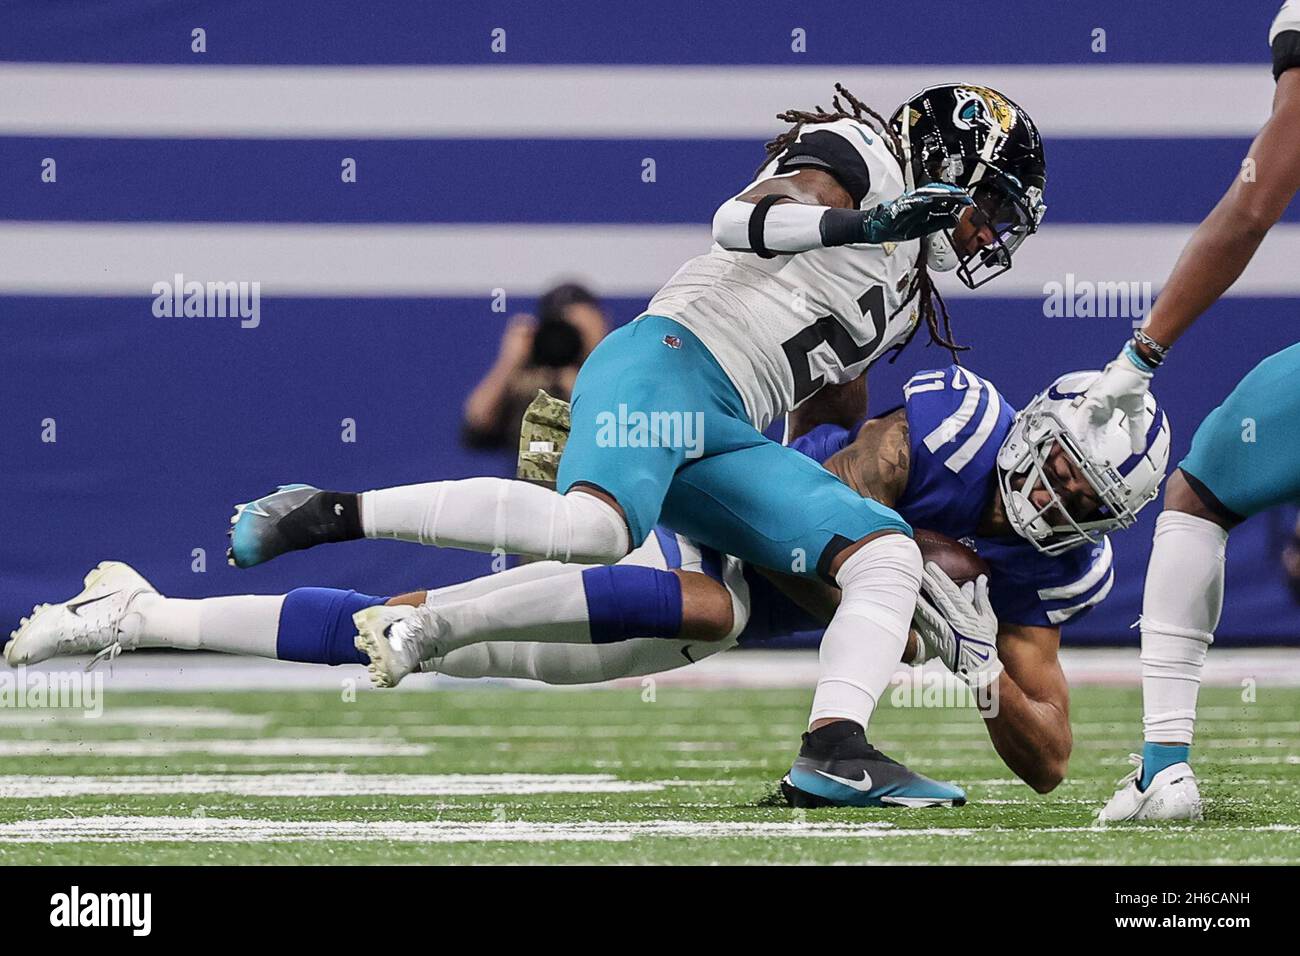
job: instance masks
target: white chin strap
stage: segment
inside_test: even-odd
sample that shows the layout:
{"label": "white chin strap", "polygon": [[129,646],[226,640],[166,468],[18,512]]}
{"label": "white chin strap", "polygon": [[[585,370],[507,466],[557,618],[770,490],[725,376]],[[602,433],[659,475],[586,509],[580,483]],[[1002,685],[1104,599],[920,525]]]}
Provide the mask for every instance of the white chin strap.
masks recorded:
{"label": "white chin strap", "polygon": [[926,236],[927,260],[927,266],[929,270],[937,272],[948,272],[954,270],[959,264],[959,258],[948,237],[946,230],[941,230]]}

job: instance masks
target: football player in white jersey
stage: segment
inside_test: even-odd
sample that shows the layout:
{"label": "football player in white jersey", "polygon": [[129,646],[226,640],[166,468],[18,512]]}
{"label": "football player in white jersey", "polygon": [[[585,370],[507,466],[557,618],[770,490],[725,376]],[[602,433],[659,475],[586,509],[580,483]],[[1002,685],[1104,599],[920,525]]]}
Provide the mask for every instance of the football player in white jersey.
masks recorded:
{"label": "football player in white jersey", "polygon": [[[1198,785],[1189,761],[1202,667],[1222,610],[1226,548],[1230,530],[1250,516],[1283,503],[1300,501],[1300,445],[1293,439],[1300,426],[1300,343],[1262,360],[1198,427],[1190,452],[1171,476],[1147,571],[1141,620],[1144,747],[1136,766],[1098,816],[1101,822],[1200,819],[1204,813]],[[1144,324],[1087,394],[1087,403],[1095,422],[1108,423],[1115,410],[1136,407],[1170,347],[1240,276],[1264,238],[1300,190],[1300,0],[1286,0],[1268,32],[1276,84],[1272,114],[1251,145],[1246,163],[1254,175],[1239,175],[1219,203],[1194,232]],[[1286,436],[1271,441],[1244,445],[1239,434],[1242,420],[1252,419],[1262,435]]]}
{"label": "football player in white jersey", "polygon": [[[1131,457],[1122,415],[1099,446],[1084,447],[1070,426],[1071,401],[1098,372],[1064,375],[1017,414],[988,380],[956,365],[916,374],[903,389],[903,406],[849,429],[824,423],[795,438],[790,447],[823,465],[853,491],[893,507],[910,523],[967,543],[989,565],[989,575],[960,590],[935,563],[928,566],[904,662],[936,658],[976,689],[991,741],[1010,769],[1038,792],[1051,791],[1064,777],[1072,745],[1067,684],[1056,657],[1062,629],[1105,599],[1115,578],[1108,532],[1125,527],[1156,494],[1170,449],[1167,423],[1149,396],[1142,416],[1153,438],[1146,455]],[[463,677],[514,677],[557,683],[584,683],[665,671],[700,660],[736,644],[798,633],[814,640],[836,608],[838,592],[814,581],[747,568],[659,525],[646,543],[620,562],[622,584],[614,585],[615,568],[546,562],[519,567],[458,586],[386,599],[326,588],[300,588],[284,596],[255,595],[188,600],[161,597],[129,566],[111,561],[90,572],[84,592],[65,603],[43,607],[21,625],[4,652],[13,664],[34,663],[54,655],[159,646],[212,650],[329,664],[366,663],[385,682],[412,667]],[[864,768],[874,783],[863,788],[828,780],[796,763],[782,789],[793,805],[818,805],[821,800],[860,806],[961,804],[963,792],[875,755]],[[420,638],[420,661],[394,668],[382,633],[397,621]]]}
{"label": "football player in white jersey", "polygon": [[[317,543],[371,537],[610,565],[644,542],[660,520],[702,544],[760,566],[820,578],[839,587],[844,596],[822,642],[823,675],[816,688],[810,722],[811,737],[865,750],[864,729],[902,651],[921,580],[921,560],[907,523],[889,508],[857,495],[804,456],[764,437],[761,430],[829,385],[849,387],[884,351],[905,344],[921,319],[939,334],[927,268],[953,268],[972,287],[1009,268],[1015,248],[1039,226],[1045,171],[1041,139],[1030,117],[1004,96],[983,86],[944,85],[926,89],[899,108],[887,125],[840,87],[831,112],[782,114],[794,127],[772,143],[758,178],[714,216],[714,247],[674,275],[641,317],[607,337],[584,363],[573,390],[572,433],[561,463],[556,491],[495,477],[445,481],[347,495],[294,484],[238,509],[232,524],[231,561],[244,567]],[[387,637],[396,647],[414,640],[398,622]]]}

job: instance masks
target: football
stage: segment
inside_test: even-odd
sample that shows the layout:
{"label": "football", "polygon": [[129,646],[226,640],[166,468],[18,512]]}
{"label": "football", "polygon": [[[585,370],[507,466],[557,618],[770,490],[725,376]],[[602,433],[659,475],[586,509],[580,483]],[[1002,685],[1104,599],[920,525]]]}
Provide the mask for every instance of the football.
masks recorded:
{"label": "football", "polygon": [[960,585],[975,580],[980,574],[989,574],[989,568],[985,561],[971,549],[958,541],[939,533],[920,529],[915,529],[914,536],[925,562],[935,562],[954,581]]}

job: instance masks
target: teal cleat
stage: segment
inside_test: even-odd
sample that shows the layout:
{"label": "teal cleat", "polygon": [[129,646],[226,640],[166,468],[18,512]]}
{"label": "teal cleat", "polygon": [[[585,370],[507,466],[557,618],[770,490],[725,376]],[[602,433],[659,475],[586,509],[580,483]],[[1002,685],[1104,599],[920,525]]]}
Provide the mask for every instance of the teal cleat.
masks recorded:
{"label": "teal cleat", "polygon": [[935,781],[914,772],[883,754],[867,742],[860,726],[842,721],[804,735],[800,753],[790,771],[781,782],[781,791],[790,806],[798,808],[838,807],[894,807],[963,806],[967,800],[964,791],[954,785]]}
{"label": "teal cleat", "polygon": [[[250,568],[287,552],[307,548],[320,543],[343,540],[360,536],[354,496],[330,493],[302,483],[279,486],[276,491],[257,500],[236,506],[229,533],[228,562],[235,567]],[[350,509],[346,499],[352,500]]]}

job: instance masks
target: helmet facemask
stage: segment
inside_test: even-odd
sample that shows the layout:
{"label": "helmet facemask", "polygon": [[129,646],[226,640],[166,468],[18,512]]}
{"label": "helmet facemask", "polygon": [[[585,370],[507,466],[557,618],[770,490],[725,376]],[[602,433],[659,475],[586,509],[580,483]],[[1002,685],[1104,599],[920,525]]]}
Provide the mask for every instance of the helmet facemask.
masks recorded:
{"label": "helmet facemask", "polygon": [[957,275],[968,288],[975,289],[1011,269],[1013,254],[1028,236],[1035,233],[1046,209],[1037,186],[1024,189],[1014,177],[981,163],[980,178],[967,189],[975,203],[968,215],[974,228],[978,230],[987,227],[992,234],[992,241],[968,253],[957,241],[952,228],[945,230],[945,235],[958,259]]}
{"label": "helmet facemask", "polygon": [[[1096,461],[1085,449],[1067,425],[1053,410],[1022,412],[1026,417],[1017,434],[1003,446],[998,458],[999,481],[1007,518],[1014,531],[1044,554],[1057,555],[1086,543],[1098,544],[1107,532],[1131,526],[1136,520],[1135,509],[1130,506],[1128,490],[1116,468]],[[1101,504],[1092,514],[1084,517],[1071,514],[1054,483],[1055,478],[1047,466],[1049,458],[1057,446],[1088,484]],[[1041,488],[1048,492],[1048,502],[1041,507],[1034,504],[1030,496]],[[1013,486],[1013,479],[1022,474],[1025,479],[1018,489]]]}

